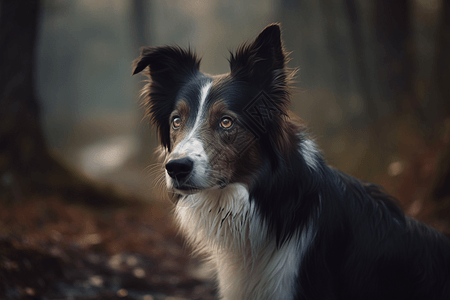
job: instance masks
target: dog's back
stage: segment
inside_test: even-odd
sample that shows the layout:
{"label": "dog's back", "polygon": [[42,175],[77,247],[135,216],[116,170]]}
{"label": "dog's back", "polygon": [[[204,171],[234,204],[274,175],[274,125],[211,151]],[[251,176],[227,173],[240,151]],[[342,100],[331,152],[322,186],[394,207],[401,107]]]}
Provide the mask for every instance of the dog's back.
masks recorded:
{"label": "dog's back", "polygon": [[[321,220],[323,231],[309,249],[308,258],[299,274],[299,299],[319,299],[450,299],[450,241],[434,229],[405,216],[392,198],[384,193],[378,186],[362,182],[338,171],[330,170],[337,176],[340,188],[343,192],[340,197],[329,198],[329,209],[324,208]],[[338,212],[338,217],[331,217]],[[326,214],[334,220],[327,219]],[[335,200],[340,203],[331,203]]]}

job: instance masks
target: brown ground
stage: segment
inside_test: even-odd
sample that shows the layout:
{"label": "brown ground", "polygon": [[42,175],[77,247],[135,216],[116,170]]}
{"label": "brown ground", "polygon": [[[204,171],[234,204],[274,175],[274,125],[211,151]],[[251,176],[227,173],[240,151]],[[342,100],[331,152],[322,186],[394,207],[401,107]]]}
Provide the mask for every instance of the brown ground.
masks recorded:
{"label": "brown ground", "polygon": [[143,300],[176,299],[214,299],[214,284],[197,280],[189,271],[192,264],[180,238],[176,237],[168,208],[161,203],[145,204],[133,201],[120,207],[92,208],[87,205],[71,204],[56,198],[34,198],[20,203],[0,204],[0,299],[139,299]]}

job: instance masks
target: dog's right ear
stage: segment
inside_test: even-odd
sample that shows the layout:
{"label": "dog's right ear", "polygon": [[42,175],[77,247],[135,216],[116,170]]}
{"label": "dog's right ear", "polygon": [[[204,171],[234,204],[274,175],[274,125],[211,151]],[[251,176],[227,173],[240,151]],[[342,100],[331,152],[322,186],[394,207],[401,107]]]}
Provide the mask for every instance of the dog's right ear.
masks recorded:
{"label": "dog's right ear", "polygon": [[170,115],[174,108],[177,95],[181,87],[199,72],[200,59],[194,53],[189,50],[185,50],[177,46],[165,46],[161,47],[146,47],[142,48],[140,57],[133,62],[133,75],[141,72],[145,70],[145,73],[151,80],[144,89],[143,98],[147,113],[151,118],[152,124],[157,126],[161,143],[165,148],[171,151],[170,138],[170,130],[169,121]]}

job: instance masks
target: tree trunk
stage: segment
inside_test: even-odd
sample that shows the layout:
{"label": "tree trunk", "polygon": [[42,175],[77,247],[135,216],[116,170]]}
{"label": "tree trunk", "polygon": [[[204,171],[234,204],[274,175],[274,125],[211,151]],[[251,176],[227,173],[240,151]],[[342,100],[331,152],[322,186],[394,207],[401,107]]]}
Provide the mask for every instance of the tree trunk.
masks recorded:
{"label": "tree trunk", "polygon": [[436,50],[436,87],[437,99],[432,99],[439,104],[437,113],[437,117],[440,119],[450,116],[450,1],[444,0],[442,3],[442,11],[440,28],[438,30],[438,40]]}
{"label": "tree trunk", "polygon": [[46,144],[40,124],[39,104],[36,97],[35,86],[35,50],[39,15],[40,1],[36,0],[17,1],[1,0],[0,5],[0,140],[0,201],[20,200],[34,194],[57,194],[67,199],[81,201],[92,204],[101,204],[115,202],[120,199],[111,190],[95,185],[80,175],[69,169],[52,156]]}
{"label": "tree trunk", "polygon": [[383,91],[382,98],[392,103],[394,113],[412,114],[422,122],[426,122],[422,111],[414,91],[414,61],[415,49],[412,37],[411,14],[410,0],[400,0],[396,1],[384,0],[379,0],[375,2],[375,34],[377,50],[377,63],[378,67],[379,89]]}
{"label": "tree trunk", "polygon": [[[134,40],[136,52],[136,59],[140,54],[137,50],[145,46],[149,46],[151,43],[151,37],[149,32],[147,19],[149,18],[148,9],[148,2],[141,0],[133,0],[131,3],[131,23],[134,36]],[[147,165],[151,162],[152,156],[151,154],[158,144],[152,136],[150,121],[147,117],[145,108],[141,103],[140,108],[140,116],[143,121],[141,122],[138,130],[140,145],[139,153],[137,155],[137,163],[141,165]],[[144,82],[139,82],[138,87],[139,92],[142,89]]]}
{"label": "tree trunk", "polygon": [[360,13],[357,6],[356,0],[344,0],[345,11],[350,24],[349,29],[353,50],[355,54],[356,66],[356,79],[359,90],[367,108],[364,115],[366,122],[370,124],[374,123],[380,114],[377,110],[377,106],[373,97],[371,89],[369,70],[367,65],[368,63],[368,58],[366,57],[362,26],[364,26],[360,19]]}
{"label": "tree trunk", "polygon": [[332,75],[332,79],[334,87],[333,89],[338,101],[347,98],[350,93],[350,78],[349,63],[347,59],[345,45],[342,45],[342,32],[340,32],[337,19],[339,12],[337,8],[338,4],[336,1],[328,0],[322,0],[320,3],[322,13],[324,17],[325,37],[327,52],[330,59],[330,68]]}
{"label": "tree trunk", "polygon": [[[445,222],[447,226],[447,234],[450,234],[450,86],[449,88],[450,80],[450,1],[443,1],[441,20],[437,42],[436,57],[436,69],[435,86],[436,100],[439,109],[436,113],[436,120],[439,121],[447,117],[445,123],[445,133],[444,140],[445,146],[441,153],[437,162],[437,170],[435,175],[434,182],[431,192],[431,199],[435,207],[431,217]],[[442,124],[440,121],[438,124]]]}

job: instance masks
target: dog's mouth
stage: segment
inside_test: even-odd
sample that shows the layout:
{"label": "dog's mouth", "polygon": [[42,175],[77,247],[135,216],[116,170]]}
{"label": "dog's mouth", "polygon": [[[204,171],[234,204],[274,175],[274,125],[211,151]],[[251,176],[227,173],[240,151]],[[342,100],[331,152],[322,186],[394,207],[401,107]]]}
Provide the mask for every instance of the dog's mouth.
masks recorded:
{"label": "dog's mouth", "polygon": [[174,186],[174,191],[180,194],[185,195],[190,195],[195,194],[205,189],[201,188],[189,186],[181,185],[183,186],[175,187]]}
{"label": "dog's mouth", "polygon": [[224,189],[228,184],[228,182],[224,179],[219,179],[216,183],[216,185],[209,187],[202,187],[185,184],[183,184],[179,186],[174,186],[173,188],[174,192],[175,192],[182,195],[190,195],[198,193],[205,190],[216,189]]}

